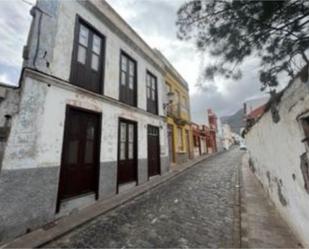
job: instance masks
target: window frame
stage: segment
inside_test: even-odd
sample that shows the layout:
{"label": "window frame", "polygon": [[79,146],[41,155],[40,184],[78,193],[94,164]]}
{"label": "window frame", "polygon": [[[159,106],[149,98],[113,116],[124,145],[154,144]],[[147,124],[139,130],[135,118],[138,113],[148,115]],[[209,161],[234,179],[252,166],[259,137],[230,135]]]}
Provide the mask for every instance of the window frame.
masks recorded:
{"label": "window frame", "polygon": [[[119,116],[118,123],[118,139],[117,143],[118,151],[118,161],[133,160],[138,160],[138,123],[135,121],[120,117]],[[125,141],[121,141],[121,124],[125,124],[125,128],[126,132],[125,137]],[[125,145],[125,149],[124,154],[125,158],[121,158],[121,144],[124,143]],[[130,136],[129,132],[130,128],[128,127],[133,127],[133,135],[132,140],[134,141],[130,141]],[[130,158],[129,152],[129,148],[131,144],[132,145],[133,153],[133,158]]]}
{"label": "window frame", "polygon": [[300,116],[298,119],[301,130],[302,135],[303,137],[301,141],[304,145],[306,149],[306,151],[309,151],[309,114],[307,113],[305,114]]}
{"label": "window frame", "polygon": [[[146,101],[147,109],[146,107],[147,112],[157,115],[158,115],[159,111],[158,104],[158,80],[157,76],[156,76],[148,70],[146,70]],[[155,111],[154,112],[150,109],[149,102],[149,101],[154,102]],[[150,77],[151,86],[149,88],[147,78]],[[155,86],[155,90],[153,87],[152,83],[152,79],[154,79]],[[150,89],[150,98],[148,98],[148,89]],[[154,91],[155,100],[152,99],[153,95],[153,91]]]}
{"label": "window frame", "polygon": [[[136,60],[126,52],[124,50],[120,49],[119,64],[119,101],[123,103],[131,106],[136,107],[138,106],[138,97],[137,99],[138,93],[138,65],[137,60]],[[127,68],[126,77],[125,86],[129,88],[130,80],[130,61],[133,62],[134,66],[135,66],[134,70],[134,74],[133,91],[133,104],[127,103],[130,101],[123,99],[122,98],[122,93],[121,91],[123,88],[124,87],[122,83],[122,59],[123,55],[128,61]],[[135,89],[134,87],[135,85]]]}
{"label": "window frame", "polygon": [[[70,69],[69,82],[73,85],[95,93],[98,94],[104,95],[105,76],[106,60],[106,36],[92,25],[92,24],[84,19],[79,15],[77,14],[75,18],[74,30],[73,39]],[[98,72],[99,74],[98,91],[96,91],[86,88],[85,85],[82,86],[76,82],[75,78],[76,68],[76,63],[79,63],[78,60],[79,33],[79,30],[81,25],[85,26],[90,31],[101,39],[101,47],[99,59],[101,59],[101,63],[99,63],[99,68]],[[89,32],[88,34],[88,40],[89,38]],[[90,62],[90,66],[91,68],[91,64]]]}
{"label": "window frame", "polygon": [[172,88],[170,83],[166,81],[165,83],[166,91],[167,91],[166,94],[171,93],[172,92]]}

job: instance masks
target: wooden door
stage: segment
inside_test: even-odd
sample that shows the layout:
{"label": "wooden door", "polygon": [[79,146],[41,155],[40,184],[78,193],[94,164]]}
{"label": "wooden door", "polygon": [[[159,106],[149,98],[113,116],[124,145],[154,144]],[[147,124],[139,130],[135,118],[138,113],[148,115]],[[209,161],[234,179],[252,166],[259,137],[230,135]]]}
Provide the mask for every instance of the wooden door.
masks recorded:
{"label": "wooden door", "polygon": [[170,162],[175,162],[175,158],[174,154],[175,156],[174,149],[174,142],[173,127],[172,125],[168,125],[168,144],[169,154],[169,158]]}
{"label": "wooden door", "polygon": [[58,201],[57,211],[59,209],[60,201],[69,198],[91,192],[98,194],[99,164],[100,146],[101,114],[90,112],[72,107],[68,107],[66,113],[64,136],[62,155],[62,160],[60,174]]}
{"label": "wooden door", "polygon": [[187,150],[189,159],[192,159],[191,151],[190,140],[190,135],[189,130],[186,130],[186,138]]}
{"label": "wooden door", "polygon": [[154,176],[160,174],[160,147],[159,132],[159,128],[154,126],[148,125],[148,175],[149,177]]}
{"label": "wooden door", "polygon": [[118,150],[118,185],[126,183],[131,182],[137,181],[137,132],[136,123],[128,120],[120,119],[119,123]]}

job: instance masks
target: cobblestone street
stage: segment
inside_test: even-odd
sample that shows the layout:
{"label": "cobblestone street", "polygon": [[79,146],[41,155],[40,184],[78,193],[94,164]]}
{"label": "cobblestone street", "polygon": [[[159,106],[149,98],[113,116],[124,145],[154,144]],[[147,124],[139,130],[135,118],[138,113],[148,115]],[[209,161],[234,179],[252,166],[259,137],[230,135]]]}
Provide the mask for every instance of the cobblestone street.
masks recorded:
{"label": "cobblestone street", "polygon": [[118,248],[127,247],[144,248],[153,247],[157,248],[216,247],[232,247],[235,233],[234,227],[239,217],[234,213],[235,204],[235,197],[238,169],[241,163],[241,153],[238,149],[234,150],[212,157],[193,167],[168,182],[124,205],[92,221],[61,238],[45,246],[50,247],[67,247]]}

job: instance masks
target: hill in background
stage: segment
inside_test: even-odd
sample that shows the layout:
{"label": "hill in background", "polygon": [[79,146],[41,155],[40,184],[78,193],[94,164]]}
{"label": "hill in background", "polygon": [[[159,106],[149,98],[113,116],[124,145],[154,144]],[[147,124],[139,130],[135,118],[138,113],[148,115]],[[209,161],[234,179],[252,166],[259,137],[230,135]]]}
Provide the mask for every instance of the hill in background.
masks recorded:
{"label": "hill in background", "polygon": [[235,133],[239,134],[241,128],[245,127],[244,116],[243,109],[238,110],[235,114],[228,116],[224,116],[220,118],[222,125],[227,124],[229,124],[231,128],[231,130]]}

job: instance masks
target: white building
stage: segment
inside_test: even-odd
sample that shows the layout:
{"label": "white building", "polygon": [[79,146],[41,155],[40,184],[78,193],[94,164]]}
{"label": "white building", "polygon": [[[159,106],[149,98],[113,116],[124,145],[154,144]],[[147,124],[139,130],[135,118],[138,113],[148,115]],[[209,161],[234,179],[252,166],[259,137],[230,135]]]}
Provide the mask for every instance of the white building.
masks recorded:
{"label": "white building", "polygon": [[114,195],[125,188],[145,183],[154,175],[163,174],[169,170],[166,129],[163,106],[164,68],[151,49],[105,1],[98,0],[82,1],[39,1],[32,11],[33,19],[27,46],[24,51],[24,67],[20,82],[20,89],[8,91],[6,97],[0,104],[2,159],[0,182],[0,240],[5,240],[47,223],[77,207],[79,202],[87,205]]}
{"label": "white building", "polygon": [[307,66],[302,71],[278,96],[276,100],[266,106],[265,112],[255,124],[250,128],[245,137],[247,147],[250,154],[250,166],[262,184],[283,218],[301,241],[304,248],[309,247],[309,177],[309,89],[309,67]]}
{"label": "white building", "polygon": [[229,149],[234,143],[234,139],[233,134],[231,130],[231,128],[228,124],[224,124],[222,127],[223,141],[223,147],[225,150],[229,150]]}

